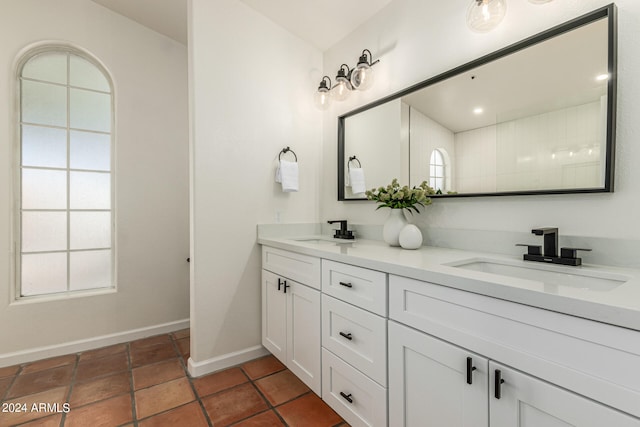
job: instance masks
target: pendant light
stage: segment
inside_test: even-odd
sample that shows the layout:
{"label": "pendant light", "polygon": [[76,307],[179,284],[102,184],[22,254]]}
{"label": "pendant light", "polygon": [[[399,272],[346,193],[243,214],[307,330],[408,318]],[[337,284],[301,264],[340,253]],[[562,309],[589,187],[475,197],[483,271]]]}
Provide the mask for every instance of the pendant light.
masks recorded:
{"label": "pendant light", "polygon": [[[314,95],[314,102],[317,108],[324,110],[328,109],[330,102],[330,96],[329,87],[331,87],[331,81],[328,76],[324,76],[322,79],[316,92]],[[329,81],[328,87],[325,79]]]}
{"label": "pendant light", "polygon": [[359,90],[366,90],[372,86],[373,82],[373,71],[371,67],[379,61],[372,62],[372,54],[368,49],[364,49],[355,68],[351,72],[350,82],[353,88]]}
{"label": "pendant light", "polygon": [[467,13],[467,25],[474,31],[483,33],[490,31],[496,27],[502,20],[506,13],[506,0],[471,0]]}
{"label": "pendant light", "polygon": [[338,71],[335,79],[335,83],[330,92],[333,99],[337,101],[344,101],[349,97],[352,87],[348,77],[350,73],[349,65],[343,63]]}

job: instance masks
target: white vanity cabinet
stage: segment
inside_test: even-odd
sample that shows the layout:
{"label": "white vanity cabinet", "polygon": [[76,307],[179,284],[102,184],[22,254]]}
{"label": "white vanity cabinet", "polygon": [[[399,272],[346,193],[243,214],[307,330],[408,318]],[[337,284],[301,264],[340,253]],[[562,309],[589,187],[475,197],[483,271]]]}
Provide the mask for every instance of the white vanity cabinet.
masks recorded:
{"label": "white vanity cabinet", "polygon": [[640,425],[640,372],[637,368],[640,358],[636,332],[603,324],[402,277],[390,276],[389,285],[389,340],[389,426],[484,426],[499,427],[530,426],[542,427],[577,426],[595,427],[608,426],[624,427]]}
{"label": "white vanity cabinet", "polygon": [[[321,395],[321,367],[320,308],[321,300],[319,288],[320,278],[320,259],[274,248],[263,246],[262,295],[262,344],[317,394]],[[307,283],[297,282],[301,279]]]}
{"label": "white vanity cabinet", "polygon": [[322,398],[352,426],[387,426],[387,326],[386,315],[387,275],[381,272],[323,259],[322,264]]}
{"label": "white vanity cabinet", "polygon": [[[262,343],[352,426],[519,427],[640,427],[640,331],[561,313],[578,300],[568,296],[546,294],[546,309],[526,305],[523,297],[538,298],[541,292],[499,282],[493,292],[498,298],[474,292],[476,283],[467,277],[462,278],[420,262],[411,267],[412,258],[396,265],[387,260],[399,255],[395,248],[384,249],[374,243],[372,252],[364,242],[345,254],[316,249],[312,256],[264,245],[262,281]],[[603,319],[616,313],[594,306],[595,318]],[[388,267],[376,271],[372,260]],[[450,284],[445,286],[428,280]]]}

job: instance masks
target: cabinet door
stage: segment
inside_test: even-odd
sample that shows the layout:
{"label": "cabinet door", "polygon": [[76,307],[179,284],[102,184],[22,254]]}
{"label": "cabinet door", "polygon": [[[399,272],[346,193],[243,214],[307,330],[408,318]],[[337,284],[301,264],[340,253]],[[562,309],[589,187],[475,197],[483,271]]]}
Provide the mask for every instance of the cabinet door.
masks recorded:
{"label": "cabinet door", "polygon": [[[389,426],[440,427],[465,427],[469,426],[488,427],[488,361],[480,356],[430,336],[389,320]],[[467,375],[467,358],[471,358],[471,367],[476,368]]]}
{"label": "cabinet door", "polygon": [[286,364],[287,317],[286,310],[287,310],[286,297],[282,289],[282,284],[278,291],[278,280],[283,281],[280,277],[266,270],[262,270],[262,344],[267,349],[282,362]]}
{"label": "cabinet door", "polygon": [[287,299],[287,314],[289,318],[287,324],[287,367],[312,389],[316,394],[321,395],[321,355],[320,322],[320,292],[316,290],[292,281],[287,280],[288,287],[286,291]]}
{"label": "cabinet door", "polygon": [[[640,427],[640,420],[574,393],[494,362],[490,362],[490,399],[491,427],[569,427],[573,426],[588,427],[602,427],[606,426],[625,427]],[[499,386],[499,399],[495,391]],[[505,381],[498,384],[496,378]]]}

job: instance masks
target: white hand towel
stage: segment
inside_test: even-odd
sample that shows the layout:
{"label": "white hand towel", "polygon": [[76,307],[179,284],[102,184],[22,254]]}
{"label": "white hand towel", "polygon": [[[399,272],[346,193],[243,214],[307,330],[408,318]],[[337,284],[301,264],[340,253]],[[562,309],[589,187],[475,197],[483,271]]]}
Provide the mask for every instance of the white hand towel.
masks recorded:
{"label": "white hand towel", "polygon": [[[283,192],[297,192],[299,187],[298,182],[298,163],[284,160],[280,160],[279,169],[279,174]],[[278,175],[276,175],[276,182],[278,182]]]}
{"label": "white hand towel", "polygon": [[351,167],[349,170],[349,180],[352,192],[354,194],[364,193],[366,190],[366,186],[364,172],[362,168],[355,168]]}

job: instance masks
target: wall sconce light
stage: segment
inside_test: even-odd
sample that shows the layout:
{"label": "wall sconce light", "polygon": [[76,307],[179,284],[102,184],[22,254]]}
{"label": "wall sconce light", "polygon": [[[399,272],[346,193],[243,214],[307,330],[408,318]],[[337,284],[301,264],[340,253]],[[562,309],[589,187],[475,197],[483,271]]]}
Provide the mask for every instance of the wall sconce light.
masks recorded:
{"label": "wall sconce light", "polygon": [[333,99],[337,101],[344,101],[349,97],[350,93],[353,88],[349,80],[351,72],[347,64],[342,64],[338,71],[335,79],[335,83],[330,92]]}
{"label": "wall sconce light", "polygon": [[360,90],[366,90],[372,86],[373,82],[373,72],[371,67],[380,61],[378,60],[372,62],[372,54],[368,49],[364,49],[355,68],[351,72],[351,76],[350,81],[353,88]]}
{"label": "wall sconce light", "polygon": [[495,28],[502,20],[506,13],[506,0],[471,0],[467,13],[467,24],[472,31],[481,32],[488,32]]}
{"label": "wall sconce light", "polygon": [[[321,81],[317,90],[314,96],[314,102],[317,108],[324,110],[328,109],[330,102],[330,96],[329,89],[331,86],[331,81],[328,76],[324,76]],[[326,81],[327,79],[329,82],[328,87]]]}
{"label": "wall sconce light", "polygon": [[373,82],[373,75],[371,67],[381,60],[372,61],[372,53],[368,49],[364,49],[355,67],[351,69],[347,64],[342,64],[339,69],[335,78],[335,83],[332,87],[331,79],[327,76],[323,77],[314,96],[314,102],[317,108],[325,111],[329,106],[330,102],[330,98],[336,101],[345,101],[353,90],[365,90],[372,86]]}

